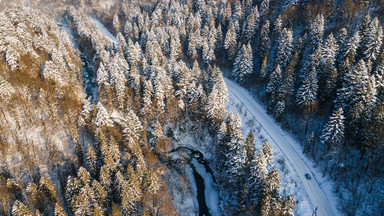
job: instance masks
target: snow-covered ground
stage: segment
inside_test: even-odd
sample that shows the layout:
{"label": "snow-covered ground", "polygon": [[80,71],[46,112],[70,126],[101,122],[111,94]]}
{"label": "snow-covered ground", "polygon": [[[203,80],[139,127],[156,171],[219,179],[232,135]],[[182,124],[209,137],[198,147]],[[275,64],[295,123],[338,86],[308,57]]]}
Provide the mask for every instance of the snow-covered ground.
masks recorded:
{"label": "snow-covered ground", "polygon": [[101,22],[94,18],[91,18],[91,19],[95,24],[100,31],[109,39],[113,42],[116,42],[116,38],[113,34],[112,35],[109,31]]}
{"label": "snow-covered ground", "polygon": [[[317,208],[317,215],[324,216],[337,215],[341,215],[337,210],[338,199],[333,191],[333,182],[323,178],[319,170],[315,169],[315,164],[302,154],[302,148],[287,132],[283,131],[279,125],[267,114],[265,108],[256,102],[247,90],[237,84],[229,79],[225,79],[228,88],[229,96],[229,102],[228,107],[232,112],[241,114],[243,122],[243,132],[246,136],[251,129],[257,129],[256,134],[260,135],[259,140],[256,135],[256,141],[261,142],[264,137],[272,143],[275,153],[275,167],[279,170],[282,180],[281,193],[285,195],[292,194],[297,202],[297,207],[295,210],[295,215],[312,215],[313,211]],[[312,176],[312,180],[307,180],[304,175],[308,173]]]}

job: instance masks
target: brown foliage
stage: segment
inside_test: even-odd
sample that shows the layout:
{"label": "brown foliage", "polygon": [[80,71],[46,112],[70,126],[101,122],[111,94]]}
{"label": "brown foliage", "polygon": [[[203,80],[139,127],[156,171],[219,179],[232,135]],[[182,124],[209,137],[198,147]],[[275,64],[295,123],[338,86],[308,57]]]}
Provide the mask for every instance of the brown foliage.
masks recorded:
{"label": "brown foliage", "polygon": [[171,149],[173,145],[171,140],[170,139],[165,137],[165,138],[160,139],[158,143],[156,143],[155,150],[155,152],[163,156],[166,156]]}

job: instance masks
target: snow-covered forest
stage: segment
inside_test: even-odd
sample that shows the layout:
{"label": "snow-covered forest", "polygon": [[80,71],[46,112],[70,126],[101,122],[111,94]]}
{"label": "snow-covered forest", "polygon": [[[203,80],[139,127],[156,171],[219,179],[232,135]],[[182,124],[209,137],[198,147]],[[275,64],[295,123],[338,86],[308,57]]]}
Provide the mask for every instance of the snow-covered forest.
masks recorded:
{"label": "snow-covered forest", "polygon": [[300,150],[330,184],[338,212],[331,210],[332,214],[351,215],[384,215],[384,51],[383,38],[384,0],[338,0],[159,0],[155,1],[117,0],[96,0],[64,1],[44,0],[14,1],[0,0],[0,116],[0,215],[273,215],[280,216],[317,214],[317,208],[300,188],[300,178],[291,178],[295,168],[286,168],[283,150],[275,147],[256,123],[234,102],[235,96],[228,93],[226,77],[247,88],[255,100],[264,105],[267,112],[300,145]]}

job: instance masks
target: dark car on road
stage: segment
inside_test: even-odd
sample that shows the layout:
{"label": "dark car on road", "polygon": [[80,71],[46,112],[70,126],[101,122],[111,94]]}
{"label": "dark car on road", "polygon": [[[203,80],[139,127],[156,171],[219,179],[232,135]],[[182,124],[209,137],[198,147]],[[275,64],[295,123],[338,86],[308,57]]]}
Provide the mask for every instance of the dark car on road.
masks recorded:
{"label": "dark car on road", "polygon": [[311,177],[308,173],[303,176],[305,176],[307,180],[311,180]]}

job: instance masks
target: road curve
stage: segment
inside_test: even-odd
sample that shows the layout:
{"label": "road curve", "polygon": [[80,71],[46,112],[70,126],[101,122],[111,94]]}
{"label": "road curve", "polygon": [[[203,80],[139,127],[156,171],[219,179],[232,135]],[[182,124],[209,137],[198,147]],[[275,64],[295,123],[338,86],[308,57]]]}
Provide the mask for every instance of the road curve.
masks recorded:
{"label": "road curve", "polygon": [[[249,114],[253,116],[260,124],[266,133],[267,137],[266,138],[277,146],[285,156],[294,169],[297,173],[307,193],[313,207],[318,207],[317,215],[322,216],[330,216],[337,215],[332,208],[327,198],[320,187],[318,182],[310,169],[294,149],[290,143],[294,141],[286,138],[287,135],[283,131],[266,112],[264,108],[254,100],[250,94],[242,87],[233,81],[225,78],[225,81],[229,92],[241,102],[247,110]],[[311,172],[312,180],[307,180],[304,175]]]}

